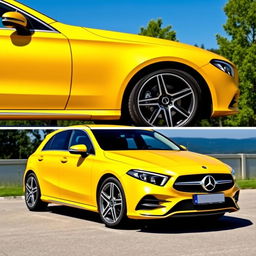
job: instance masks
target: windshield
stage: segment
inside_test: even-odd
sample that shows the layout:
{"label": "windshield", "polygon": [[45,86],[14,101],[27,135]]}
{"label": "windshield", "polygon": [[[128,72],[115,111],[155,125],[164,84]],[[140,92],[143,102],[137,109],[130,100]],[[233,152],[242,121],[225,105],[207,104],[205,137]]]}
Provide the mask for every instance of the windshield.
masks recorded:
{"label": "windshield", "polygon": [[104,150],[110,151],[117,150],[181,150],[181,148],[173,142],[164,136],[157,132],[153,131],[127,129],[116,130],[115,129],[91,129],[100,146]]}

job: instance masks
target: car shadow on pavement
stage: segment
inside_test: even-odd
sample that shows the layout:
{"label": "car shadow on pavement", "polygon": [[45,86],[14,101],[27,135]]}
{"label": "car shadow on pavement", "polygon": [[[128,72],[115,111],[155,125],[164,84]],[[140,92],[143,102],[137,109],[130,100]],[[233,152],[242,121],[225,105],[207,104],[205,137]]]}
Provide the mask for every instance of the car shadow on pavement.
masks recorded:
{"label": "car shadow on pavement", "polygon": [[70,217],[75,218],[81,219],[89,221],[93,221],[99,223],[101,223],[101,220],[98,214],[94,212],[88,211],[81,209],[74,208],[65,206],[48,206],[48,211],[54,214],[56,214]]}
{"label": "car shadow on pavement", "polygon": [[[229,230],[241,228],[249,226],[254,224],[250,220],[236,217],[228,216],[224,216],[219,219],[214,221],[201,218],[170,218],[163,220],[129,220],[125,226],[119,229],[126,230],[134,230],[138,232],[153,233],[171,234],[186,233],[193,233],[212,232]],[[55,214],[71,217],[103,224],[98,214],[94,212],[88,211],[82,209],[78,209],[65,206],[49,206],[48,211]]]}
{"label": "car shadow on pavement", "polygon": [[139,232],[154,233],[172,234],[187,233],[195,233],[210,232],[223,231],[241,228],[249,226],[254,224],[250,220],[236,217],[224,216],[217,220],[211,220],[196,218],[197,219],[192,218],[180,219],[170,219],[145,222],[139,231]]}

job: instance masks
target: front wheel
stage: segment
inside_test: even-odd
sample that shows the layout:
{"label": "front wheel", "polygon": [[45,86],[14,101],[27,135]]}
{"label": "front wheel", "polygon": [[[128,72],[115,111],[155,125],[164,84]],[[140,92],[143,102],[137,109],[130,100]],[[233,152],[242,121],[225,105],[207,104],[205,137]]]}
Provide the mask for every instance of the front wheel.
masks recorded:
{"label": "front wheel", "polygon": [[127,220],[126,213],[126,201],[123,189],[121,184],[116,178],[112,177],[106,179],[101,186],[98,195],[98,207],[101,219],[105,224],[107,227],[111,227],[112,228],[120,226],[125,223],[126,218]]}
{"label": "front wheel", "polygon": [[191,75],[184,71],[173,69],[162,69],[149,74],[140,79],[131,92],[128,105],[130,115],[135,125],[142,126],[155,126],[178,127],[191,125],[197,119],[201,95],[201,91],[197,82]]}
{"label": "front wheel", "polygon": [[38,181],[35,174],[34,173],[30,173],[26,179],[25,186],[25,200],[27,207],[30,211],[38,211],[46,209],[46,208],[48,204],[44,202],[40,199],[41,195],[41,193]]}

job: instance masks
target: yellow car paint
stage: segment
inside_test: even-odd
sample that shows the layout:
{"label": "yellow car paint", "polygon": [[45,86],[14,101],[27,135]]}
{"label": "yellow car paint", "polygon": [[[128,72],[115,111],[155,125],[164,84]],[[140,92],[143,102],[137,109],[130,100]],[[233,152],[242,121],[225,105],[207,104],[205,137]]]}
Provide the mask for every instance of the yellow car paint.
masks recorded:
{"label": "yellow car paint", "polygon": [[213,59],[218,59],[231,63],[219,55],[191,46],[171,41],[128,34],[79,27],[62,24],[18,2],[11,0],[0,0],[1,3],[10,4],[20,11],[33,17],[50,27],[52,31],[32,31],[31,37],[19,35],[12,29],[0,29],[0,37],[5,54],[3,55],[1,61],[6,64],[2,66],[0,93],[0,119],[54,119],[75,119],[71,111],[79,111],[78,119],[99,119],[103,120],[120,118],[125,91],[134,76],[144,68],[154,64],[165,63],[178,63],[188,66],[202,76],[209,88],[212,102],[211,116],[227,115],[237,113],[239,107],[235,104],[229,106],[233,98],[238,99],[239,94],[238,83],[238,75],[236,70],[234,78],[208,63]]}
{"label": "yellow car paint", "polygon": [[[166,218],[175,214],[182,213],[191,213],[221,211],[221,210],[231,212],[238,210],[239,208],[234,198],[239,189],[236,183],[228,189],[220,192],[233,201],[233,206],[225,207],[218,207],[215,209],[188,210],[170,211],[176,204],[184,200],[191,200],[195,193],[176,190],[173,186],[177,178],[183,175],[206,174],[231,174],[231,168],[218,160],[208,156],[181,150],[144,150],[106,151],[102,149],[92,131],[92,129],[97,129],[97,126],[75,126],[50,133],[34,153],[29,157],[24,175],[24,187],[26,182],[26,178],[29,173],[34,172],[37,177],[41,191],[41,200],[54,203],[67,205],[94,211],[98,212],[97,195],[99,185],[105,175],[111,175],[117,178],[120,182],[122,186],[126,197],[127,215],[129,218],[142,219],[149,219]],[[64,151],[47,151],[42,150],[50,139],[57,134],[67,130],[78,130],[85,131],[92,143],[94,148],[94,152],[85,157],[85,156],[71,154],[68,150]],[[132,169],[143,170],[169,176],[171,177],[164,186],[159,186],[142,181],[128,175],[127,172]],[[153,195],[160,200],[164,200],[161,204],[162,208],[147,210],[136,210],[136,207],[141,199],[147,195]],[[136,130],[136,128],[105,126],[110,129],[131,129]],[[207,194],[207,192],[201,192],[195,194]],[[207,169],[201,167],[207,165]]]}

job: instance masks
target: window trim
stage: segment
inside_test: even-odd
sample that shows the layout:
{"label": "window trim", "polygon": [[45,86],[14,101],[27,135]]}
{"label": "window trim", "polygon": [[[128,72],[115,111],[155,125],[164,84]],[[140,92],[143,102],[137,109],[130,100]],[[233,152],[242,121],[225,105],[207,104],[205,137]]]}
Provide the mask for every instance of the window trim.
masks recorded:
{"label": "window trim", "polygon": [[[69,150],[73,136],[74,136],[74,132],[78,130],[84,132],[88,137],[92,146],[91,152],[88,152],[89,155],[96,155],[96,153],[94,145],[89,135],[85,130],[81,129],[68,129],[63,131],[62,131],[55,134],[48,140],[42,149],[41,152],[51,152],[55,151],[62,152],[69,152]],[[71,131],[70,138],[69,136],[68,148],[67,150],[63,150],[49,149],[44,149],[46,145],[47,145],[49,141],[53,140],[53,139],[56,135],[67,131]]]}
{"label": "window trim", "polygon": [[[0,4],[1,3],[15,9],[19,12],[20,12],[42,24],[44,26],[48,28],[49,28],[49,30],[33,29],[29,29],[29,31],[34,32],[41,32],[56,33],[60,33],[60,32],[48,24],[44,22],[38,18],[31,14],[21,9],[20,8],[13,5],[4,1],[0,0]],[[0,30],[14,30],[16,29],[10,28],[0,28]]]}

